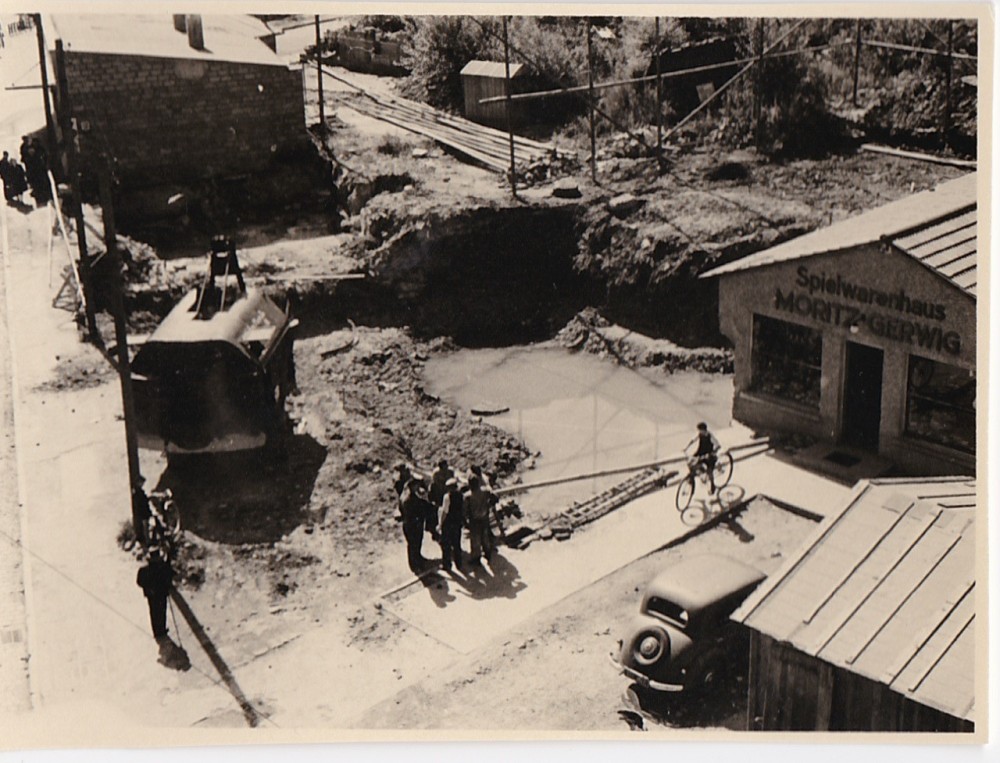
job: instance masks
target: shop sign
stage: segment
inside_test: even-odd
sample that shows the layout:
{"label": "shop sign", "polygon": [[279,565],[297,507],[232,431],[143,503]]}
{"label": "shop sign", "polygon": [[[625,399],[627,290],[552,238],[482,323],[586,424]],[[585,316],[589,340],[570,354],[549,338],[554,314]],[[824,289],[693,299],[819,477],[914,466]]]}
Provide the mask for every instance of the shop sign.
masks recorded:
{"label": "shop sign", "polygon": [[933,324],[945,320],[947,313],[945,305],[915,298],[906,293],[904,289],[888,292],[846,279],[840,274],[814,273],[803,265],[798,268],[794,288],[786,291],[776,287],[774,303],[776,309],[819,322],[856,331],[862,330],[874,336],[934,351],[957,355],[961,353],[961,337],[958,333]]}

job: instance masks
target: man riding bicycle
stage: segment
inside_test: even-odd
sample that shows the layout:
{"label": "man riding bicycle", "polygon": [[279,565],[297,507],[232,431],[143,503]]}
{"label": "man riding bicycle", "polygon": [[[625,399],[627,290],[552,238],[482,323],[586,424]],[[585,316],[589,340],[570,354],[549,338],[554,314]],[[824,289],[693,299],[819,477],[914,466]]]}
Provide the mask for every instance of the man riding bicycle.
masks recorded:
{"label": "man riding bicycle", "polygon": [[684,452],[688,459],[689,468],[693,474],[702,464],[707,471],[710,487],[710,495],[714,495],[716,488],[714,478],[714,472],[717,460],[717,456],[721,446],[719,442],[709,430],[706,422],[700,422],[697,426],[697,435],[684,447]]}

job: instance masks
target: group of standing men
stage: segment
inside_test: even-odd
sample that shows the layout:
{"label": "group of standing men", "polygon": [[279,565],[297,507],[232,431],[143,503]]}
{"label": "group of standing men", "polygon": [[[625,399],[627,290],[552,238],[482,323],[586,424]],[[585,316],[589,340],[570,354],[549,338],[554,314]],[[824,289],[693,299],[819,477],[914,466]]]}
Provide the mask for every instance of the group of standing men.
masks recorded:
{"label": "group of standing men", "polygon": [[[450,571],[453,565],[463,570],[462,534],[463,528],[468,528],[470,541],[470,565],[478,565],[485,554],[487,561],[495,549],[495,540],[490,529],[490,512],[498,501],[481,469],[473,467],[468,476],[464,488],[446,460],[441,460],[431,477],[429,487],[421,475],[415,474],[407,464],[397,464],[394,487],[399,497],[399,507],[409,566],[414,573],[422,573],[429,561],[422,556],[423,534],[428,531],[441,547],[443,569]],[[438,522],[440,509],[440,530]]]}
{"label": "group of standing men", "polygon": [[29,188],[36,207],[40,207],[47,203],[51,197],[48,175],[48,157],[44,146],[36,139],[26,135],[22,141],[20,149],[20,163],[5,151],[0,162],[0,178],[3,184],[5,200],[9,203],[23,203],[22,196]]}

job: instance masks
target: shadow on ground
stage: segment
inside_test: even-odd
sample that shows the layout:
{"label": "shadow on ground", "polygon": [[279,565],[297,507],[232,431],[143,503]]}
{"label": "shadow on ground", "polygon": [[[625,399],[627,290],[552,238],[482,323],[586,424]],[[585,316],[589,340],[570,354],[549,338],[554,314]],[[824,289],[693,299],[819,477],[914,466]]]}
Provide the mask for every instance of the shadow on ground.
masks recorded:
{"label": "shadow on ground", "polygon": [[493,553],[487,563],[470,564],[467,558],[461,569],[444,571],[435,571],[424,576],[421,580],[435,604],[439,607],[444,607],[461,595],[479,600],[495,598],[514,598],[527,587],[520,577],[519,572],[515,565],[498,551]]}
{"label": "shadow on ground", "polygon": [[274,542],[293,530],[306,519],[308,506],[317,475],[326,457],[327,449],[309,435],[296,435],[288,438],[287,457],[279,459],[264,453],[210,454],[171,462],[156,486],[157,490],[170,488],[180,510],[184,529],[206,540],[229,544],[260,543]]}

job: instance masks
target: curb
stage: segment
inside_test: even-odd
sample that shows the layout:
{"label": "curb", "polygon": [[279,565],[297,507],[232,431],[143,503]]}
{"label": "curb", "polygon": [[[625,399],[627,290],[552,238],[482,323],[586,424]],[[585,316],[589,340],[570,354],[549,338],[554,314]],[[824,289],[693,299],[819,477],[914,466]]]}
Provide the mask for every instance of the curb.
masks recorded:
{"label": "curb", "polygon": [[11,323],[10,294],[10,261],[11,253],[9,245],[6,203],[0,209],[0,227],[2,231],[2,252],[4,272],[4,308],[7,327],[7,342],[10,355],[11,398],[13,430],[15,447],[15,466],[17,478],[17,494],[19,503],[20,545],[22,560],[25,618],[25,642],[28,658],[26,667],[29,703],[32,710],[38,709],[39,704],[34,672],[31,665],[31,659],[35,651],[33,644],[35,629],[33,621],[33,594],[31,558],[29,546],[26,483],[24,469],[24,449],[17,424],[18,412],[21,405],[19,388],[15,341]]}

